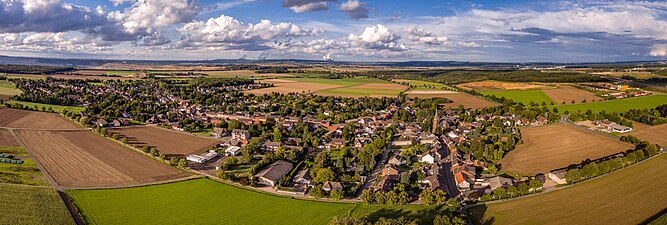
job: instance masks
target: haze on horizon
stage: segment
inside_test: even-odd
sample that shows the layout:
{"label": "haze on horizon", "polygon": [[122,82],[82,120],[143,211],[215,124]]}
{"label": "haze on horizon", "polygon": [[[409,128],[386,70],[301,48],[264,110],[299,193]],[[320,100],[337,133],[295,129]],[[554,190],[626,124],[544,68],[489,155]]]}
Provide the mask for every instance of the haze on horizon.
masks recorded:
{"label": "haze on horizon", "polygon": [[226,1],[190,0],[0,0],[0,55],[66,58],[129,59],[234,59],[239,58],[256,59],[262,56],[272,59],[331,59],[349,61],[385,61],[440,60],[509,62],[584,62],[662,60],[667,59],[667,2],[657,1],[458,1],[406,1],[340,0],[233,0]]}

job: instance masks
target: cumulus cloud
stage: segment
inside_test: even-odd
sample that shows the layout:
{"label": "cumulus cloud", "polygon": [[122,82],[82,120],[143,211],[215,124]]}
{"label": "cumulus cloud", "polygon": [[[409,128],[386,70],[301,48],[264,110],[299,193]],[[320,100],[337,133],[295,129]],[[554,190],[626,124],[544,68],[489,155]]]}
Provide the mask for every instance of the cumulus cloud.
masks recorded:
{"label": "cumulus cloud", "polygon": [[296,13],[300,13],[318,11],[328,10],[329,9],[328,2],[334,2],[337,0],[284,0],[283,3],[283,7],[289,8]]}
{"label": "cumulus cloud", "polygon": [[355,20],[367,18],[370,10],[367,8],[367,4],[358,0],[349,0],[345,2],[340,6],[340,10],[347,14],[351,19],[355,19]]}
{"label": "cumulus cloud", "polygon": [[104,14],[86,7],[73,5],[59,0],[5,0],[0,2],[0,33],[42,32],[61,32],[74,31],[82,29],[106,24],[107,20]]}
{"label": "cumulus cloud", "polygon": [[[119,22],[127,33],[132,34],[149,34],[155,32],[156,29],[175,24],[191,22],[199,13],[202,9],[195,0],[134,0],[131,7],[125,8],[123,12],[119,11],[114,11],[109,13],[109,19]],[[124,2],[131,2],[126,0],[121,0]]]}
{"label": "cumulus cloud", "polygon": [[448,41],[448,37],[436,35],[431,32],[427,31],[423,28],[414,27],[410,27],[406,29],[408,34],[409,34],[408,38],[412,41],[422,43],[428,45],[441,45]]}
{"label": "cumulus cloud", "polygon": [[112,47],[103,42],[97,42],[97,41],[84,38],[68,37],[66,33],[58,33],[45,32],[41,33],[0,34],[0,46],[3,50],[7,50],[29,52],[42,52],[65,53],[78,53],[95,54],[106,53],[112,51]]}
{"label": "cumulus cloud", "polygon": [[407,50],[406,46],[397,42],[400,38],[400,36],[396,34],[388,28],[383,25],[380,24],[372,26],[366,27],[361,35],[349,34],[348,39],[354,46],[359,47],[378,50],[385,50],[400,51]]}
{"label": "cumulus cloud", "polygon": [[663,57],[667,56],[667,44],[657,44],[652,46],[650,51],[649,54],[650,56],[657,57]]}
{"label": "cumulus cloud", "polygon": [[289,38],[318,35],[323,32],[321,29],[313,28],[306,28],[290,23],[283,22],[279,23],[274,23],[269,20],[262,20],[258,23],[254,24],[250,23],[244,23],[230,16],[222,15],[216,18],[211,18],[206,21],[197,21],[186,24],[177,31],[183,36],[179,42],[180,47],[199,47],[212,46],[233,48],[235,46],[240,46],[240,48],[247,48],[250,50],[259,50],[255,45],[261,45],[266,42],[282,38]]}

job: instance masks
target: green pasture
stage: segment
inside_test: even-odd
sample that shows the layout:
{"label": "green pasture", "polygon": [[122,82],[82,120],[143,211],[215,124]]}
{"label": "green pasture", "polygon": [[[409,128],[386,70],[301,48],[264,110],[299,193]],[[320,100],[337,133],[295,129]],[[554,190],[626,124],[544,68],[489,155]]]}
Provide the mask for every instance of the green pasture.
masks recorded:
{"label": "green pasture", "polygon": [[75,224],[62,199],[54,189],[50,187],[39,187],[20,185],[4,184],[0,184],[0,224]]}
{"label": "green pasture", "polygon": [[631,109],[635,109],[654,108],[658,106],[663,104],[667,104],[667,95],[661,94],[654,95],[638,97],[622,99],[603,101],[587,103],[555,106],[560,112],[568,111],[572,112],[576,111],[580,111],[584,112],[588,110],[596,111],[617,112],[626,112]]}
{"label": "green pasture", "polygon": [[541,90],[505,90],[501,91],[481,91],[482,94],[487,95],[494,95],[497,97],[503,97],[514,100],[516,102],[520,102],[527,105],[531,102],[538,104],[544,102],[548,104],[555,103],[552,99]]}

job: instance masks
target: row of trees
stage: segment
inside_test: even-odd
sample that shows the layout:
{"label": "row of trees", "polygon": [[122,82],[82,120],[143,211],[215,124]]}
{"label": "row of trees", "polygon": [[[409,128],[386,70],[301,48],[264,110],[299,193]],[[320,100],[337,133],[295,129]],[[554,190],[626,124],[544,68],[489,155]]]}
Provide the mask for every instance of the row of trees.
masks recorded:
{"label": "row of trees", "polygon": [[608,159],[600,162],[592,162],[585,164],[581,168],[574,168],[567,171],[566,176],[566,180],[568,184],[576,183],[585,180],[631,165],[655,155],[659,153],[659,149],[656,145],[643,142],[637,146],[636,150],[630,152],[619,158]]}
{"label": "row of trees", "polygon": [[448,214],[449,215],[436,215],[432,221],[427,221],[411,220],[406,217],[390,218],[381,217],[374,222],[368,220],[363,218],[356,218],[347,216],[341,217],[334,217],[330,223],[330,225],[415,225],[422,224],[445,225],[463,225],[467,224],[467,220],[461,216],[456,216]]}
{"label": "row of trees", "polygon": [[652,109],[632,109],[622,115],[626,118],[646,124],[651,125],[657,125],[667,123],[667,108],[667,104],[665,104]]}
{"label": "row of trees", "polygon": [[370,204],[381,204],[394,205],[398,204],[403,205],[408,204],[411,200],[408,193],[401,191],[390,191],[386,192],[378,191],[364,190],[360,196],[363,201]]}
{"label": "row of trees", "polygon": [[492,194],[485,194],[481,196],[480,201],[484,202],[494,200],[516,197],[536,193],[542,191],[542,187],[543,185],[541,181],[536,179],[532,179],[527,182],[522,182],[515,186],[510,186],[506,188],[502,187],[499,187],[493,190]]}

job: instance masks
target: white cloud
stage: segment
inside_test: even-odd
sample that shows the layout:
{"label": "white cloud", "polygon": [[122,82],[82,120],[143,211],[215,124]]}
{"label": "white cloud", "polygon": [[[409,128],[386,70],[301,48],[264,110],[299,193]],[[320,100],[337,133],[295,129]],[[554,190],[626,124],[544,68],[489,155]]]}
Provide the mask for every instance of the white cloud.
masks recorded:
{"label": "white cloud", "polygon": [[119,22],[127,33],[132,34],[149,34],[155,32],[156,29],[175,24],[191,22],[202,10],[195,0],[137,0],[129,7],[124,9],[124,12],[116,11],[109,13],[109,19]]}
{"label": "white cloud", "polygon": [[424,28],[411,27],[407,28],[407,30],[408,35],[409,34],[408,38],[412,41],[422,43],[428,45],[441,45],[448,41],[448,38],[444,36],[440,36],[436,35],[431,32],[427,31]]}
{"label": "white cloud", "polygon": [[107,23],[104,15],[87,7],[78,6],[66,3],[61,0],[4,0],[0,2],[0,33],[42,32],[62,32],[73,31],[91,27],[103,25]]}
{"label": "white cloud", "polygon": [[329,9],[328,2],[334,2],[337,0],[284,0],[283,3],[283,7],[289,8],[296,13],[300,13],[318,11],[328,10]]}
{"label": "white cloud", "polygon": [[663,57],[667,56],[667,44],[657,44],[652,46],[650,51],[649,54],[650,56],[657,57]]}
{"label": "white cloud", "polygon": [[0,34],[0,47],[4,50],[8,50],[26,52],[41,52],[64,53],[75,53],[98,54],[108,53],[114,49],[104,43],[93,40],[78,38],[71,38],[65,33],[55,33],[45,32],[43,33],[33,33],[11,34]]}
{"label": "white cloud", "polygon": [[340,6],[340,10],[346,13],[351,19],[355,19],[355,20],[367,18],[370,10],[367,8],[367,4],[358,0],[349,0],[345,2]]}
{"label": "white cloud", "polygon": [[222,15],[220,17],[208,19],[206,22],[202,21],[193,22],[186,24],[177,31],[183,36],[179,42],[180,47],[192,47],[197,46],[201,47],[212,46],[235,46],[246,44],[251,44],[246,47],[254,48],[266,42],[282,38],[289,38],[318,35],[323,32],[320,28],[306,28],[290,23],[283,22],[279,23],[274,23],[268,20],[262,20],[258,23],[254,24],[241,22],[230,16]]}
{"label": "white cloud", "polygon": [[401,37],[383,25],[379,24],[378,25],[366,27],[364,31],[361,35],[349,34],[347,39],[357,47],[380,50],[386,49],[384,50],[400,51],[407,50],[406,46],[397,42]]}

